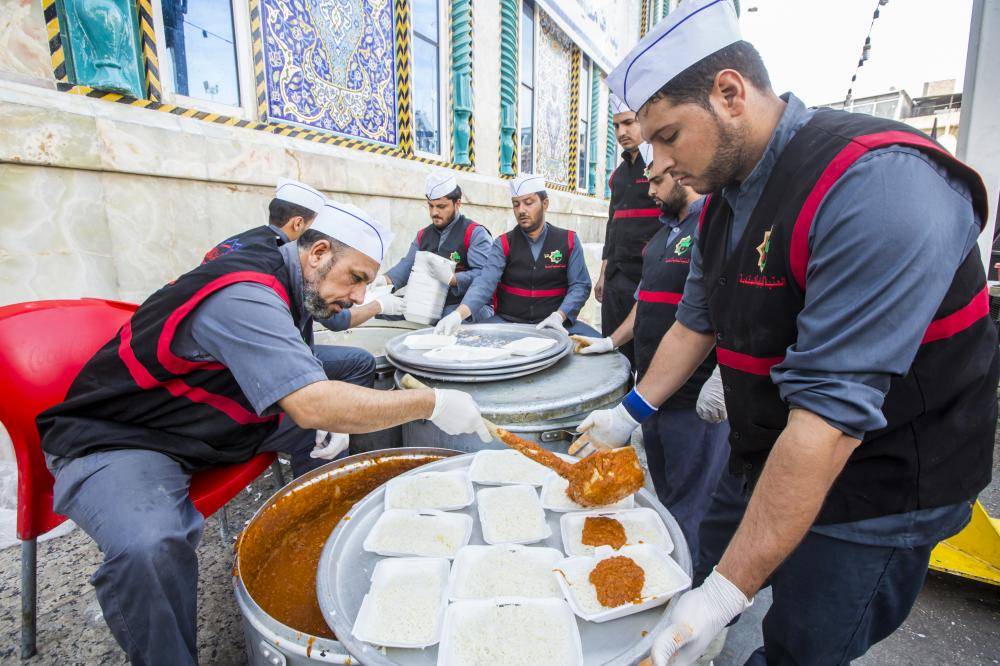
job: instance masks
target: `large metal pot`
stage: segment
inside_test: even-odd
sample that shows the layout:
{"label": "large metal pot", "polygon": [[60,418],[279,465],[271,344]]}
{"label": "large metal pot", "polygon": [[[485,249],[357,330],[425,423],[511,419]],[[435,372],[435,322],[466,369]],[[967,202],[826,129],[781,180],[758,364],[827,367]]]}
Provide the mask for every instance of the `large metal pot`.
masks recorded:
{"label": "large metal pot", "polygon": [[[571,433],[591,411],[614,405],[628,392],[630,384],[630,369],[627,359],[619,353],[586,356],[571,354],[552,367],[524,377],[494,382],[472,383],[457,383],[420,379],[430,386],[465,391],[475,399],[485,417],[505,428],[556,452],[566,452],[570,443]],[[403,441],[421,446],[444,446],[471,453],[486,448],[504,448],[500,442],[483,443],[476,435],[449,436],[429,421],[420,420],[402,425]]]}
{"label": "large metal pot", "polygon": [[[380,460],[391,459],[424,460],[428,462],[458,454],[455,450],[439,448],[411,447],[368,452],[335,461],[314,470],[291,482],[269,499],[254,515],[240,536],[233,571],[233,583],[236,600],[241,613],[247,652],[247,663],[253,666],[273,666],[319,664],[355,664],[339,641],[309,634],[284,624],[267,613],[250,595],[241,570],[241,546],[245,539],[266,537],[267,533],[258,534],[253,530],[262,530],[267,525],[282,525],[281,515],[272,513],[281,510],[279,503],[292,494],[314,484],[331,483],[356,471],[372,467]],[[293,525],[290,529],[308,529],[307,525]]]}
{"label": "large metal pot", "polygon": [[[344,331],[334,332],[318,326],[315,331],[315,344],[349,346],[363,349],[373,354],[376,364],[375,389],[389,390],[394,388],[393,374],[395,369],[387,359],[385,351],[385,345],[387,341],[405,332],[425,328],[423,325],[403,320],[372,319],[361,326]],[[403,430],[401,425],[374,432],[350,436],[350,453],[357,453],[399,447],[403,445]]]}

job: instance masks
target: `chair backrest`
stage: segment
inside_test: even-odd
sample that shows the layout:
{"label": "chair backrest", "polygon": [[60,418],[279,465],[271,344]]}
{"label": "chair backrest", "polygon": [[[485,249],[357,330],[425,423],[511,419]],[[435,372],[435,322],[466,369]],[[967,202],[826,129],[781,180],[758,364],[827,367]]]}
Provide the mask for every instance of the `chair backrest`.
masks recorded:
{"label": "chair backrest", "polygon": [[83,366],[101,346],[111,339],[137,308],[134,304],[86,298],[77,300],[56,300],[21,303],[0,308],[0,419],[12,440],[18,468],[18,500],[17,529],[19,539],[30,539],[50,530],[66,519],[53,513],[52,500],[53,479],[45,464],[35,420],[39,413],[63,400],[71,384]]}

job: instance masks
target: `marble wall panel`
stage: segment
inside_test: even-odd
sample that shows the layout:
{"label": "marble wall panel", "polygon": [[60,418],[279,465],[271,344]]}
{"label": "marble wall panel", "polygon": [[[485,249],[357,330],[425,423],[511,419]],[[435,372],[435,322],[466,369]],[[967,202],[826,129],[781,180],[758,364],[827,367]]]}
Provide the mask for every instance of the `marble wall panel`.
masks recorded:
{"label": "marble wall panel", "polygon": [[386,144],[397,143],[397,129],[393,7],[392,0],[261,0],[261,8],[269,118],[297,123]]}
{"label": "marble wall panel", "polygon": [[546,14],[540,11],[536,63],[535,139],[536,143],[535,171],[556,183],[569,184],[570,116],[572,66],[572,42]]}
{"label": "marble wall panel", "polygon": [[112,250],[103,203],[101,176],[94,172],[5,164],[0,166],[0,204],[6,212],[0,219],[0,304],[40,299],[90,297],[118,298]]}
{"label": "marble wall panel", "polygon": [[0,0],[0,71],[13,73],[39,79],[54,81],[54,76],[42,8],[40,0]]}
{"label": "marble wall panel", "polygon": [[104,203],[110,233],[112,250],[121,296],[124,300],[141,301],[156,289],[199,264],[205,252],[222,238],[216,236],[210,223],[209,202],[227,187],[179,179],[143,177],[108,173],[103,176]]}
{"label": "marble wall panel", "polygon": [[0,159],[13,162],[56,165],[73,168],[96,169],[101,167],[101,147],[96,133],[95,120],[87,104],[79,105],[70,113],[43,106],[15,101],[5,101],[0,104]]}
{"label": "marble wall panel", "polygon": [[206,161],[207,148],[205,138],[199,134],[181,131],[178,122],[167,114],[159,113],[157,126],[102,117],[97,117],[95,123],[102,168],[108,171],[205,180],[208,176]]}

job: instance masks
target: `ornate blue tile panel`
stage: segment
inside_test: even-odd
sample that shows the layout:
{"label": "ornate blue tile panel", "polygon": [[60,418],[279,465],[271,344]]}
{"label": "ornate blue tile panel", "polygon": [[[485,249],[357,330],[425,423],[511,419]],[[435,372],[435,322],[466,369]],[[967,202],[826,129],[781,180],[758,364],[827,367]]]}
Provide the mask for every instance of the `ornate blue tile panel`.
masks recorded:
{"label": "ornate blue tile panel", "polygon": [[267,98],[267,119],[304,125],[393,146],[398,142],[394,32],[392,0],[261,0],[262,28]]}

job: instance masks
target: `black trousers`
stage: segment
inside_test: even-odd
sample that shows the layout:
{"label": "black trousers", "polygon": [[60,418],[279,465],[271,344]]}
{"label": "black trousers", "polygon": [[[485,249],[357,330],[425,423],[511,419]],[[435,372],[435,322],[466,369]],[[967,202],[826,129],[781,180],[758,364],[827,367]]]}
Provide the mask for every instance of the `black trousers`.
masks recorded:
{"label": "black trousers", "polygon": [[[611,335],[624,321],[635,304],[635,290],[639,286],[620,272],[610,277],[606,277],[603,298],[601,302],[601,317],[602,335],[606,337]],[[633,342],[629,341],[618,349],[628,360],[633,372],[635,371],[635,359]]]}

